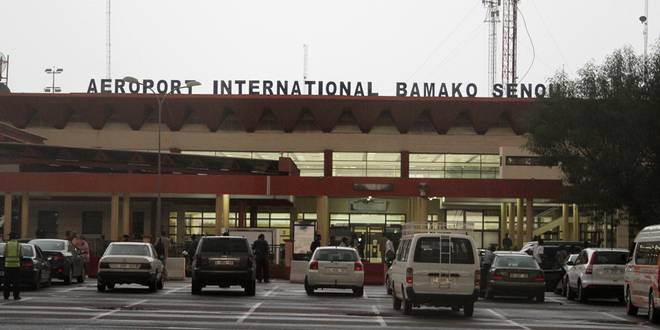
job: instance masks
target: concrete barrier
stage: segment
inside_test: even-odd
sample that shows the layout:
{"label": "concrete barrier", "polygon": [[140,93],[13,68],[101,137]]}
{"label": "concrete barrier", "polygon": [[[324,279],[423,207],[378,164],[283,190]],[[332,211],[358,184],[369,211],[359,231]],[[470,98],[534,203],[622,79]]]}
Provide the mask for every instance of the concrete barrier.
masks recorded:
{"label": "concrete barrier", "polygon": [[289,278],[291,283],[303,283],[304,281],[305,276],[308,264],[308,261],[300,261],[294,260],[292,261],[291,262],[291,269]]}
{"label": "concrete barrier", "polygon": [[167,269],[167,280],[185,280],[185,262],[186,262],[185,258],[168,258],[166,267]]}

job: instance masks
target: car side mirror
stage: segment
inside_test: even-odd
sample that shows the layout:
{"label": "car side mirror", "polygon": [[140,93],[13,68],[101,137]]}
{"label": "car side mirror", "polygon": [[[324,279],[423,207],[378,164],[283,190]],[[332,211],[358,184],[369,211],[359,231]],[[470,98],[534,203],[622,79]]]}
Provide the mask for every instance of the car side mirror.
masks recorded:
{"label": "car side mirror", "polygon": [[566,264],[566,265],[573,266],[576,264],[572,261],[568,261]]}

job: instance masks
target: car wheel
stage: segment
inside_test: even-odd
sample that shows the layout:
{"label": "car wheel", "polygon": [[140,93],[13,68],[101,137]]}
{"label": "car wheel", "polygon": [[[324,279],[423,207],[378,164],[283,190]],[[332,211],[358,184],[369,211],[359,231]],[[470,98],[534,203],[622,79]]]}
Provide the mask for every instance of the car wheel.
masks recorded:
{"label": "car wheel", "polygon": [[539,303],[543,303],[545,299],[545,292],[539,292],[541,293],[537,294],[536,298],[536,302]]}
{"label": "car wheel", "polygon": [[71,266],[70,266],[67,271],[66,274],[68,275],[65,275],[63,281],[64,279],[64,284],[68,285],[72,283],[71,282],[73,277],[73,270]]}
{"label": "car wheel", "polygon": [[157,281],[155,278],[148,286],[150,291],[155,292],[157,289]]}
{"label": "car wheel", "polygon": [[474,302],[470,302],[463,306],[463,312],[465,317],[472,317],[474,312]]}
{"label": "car wheel", "polygon": [[653,323],[657,323],[660,319],[660,315],[657,309],[656,308],[654,298],[654,294],[652,291],[649,295],[648,302],[648,317],[649,321]]}
{"label": "car wheel", "polygon": [[191,288],[191,292],[193,295],[200,294],[202,290],[202,284],[198,281],[194,279],[193,278]]}
{"label": "car wheel", "polygon": [[562,280],[562,295],[567,298],[568,298],[568,288],[567,279],[565,278],[563,279]]}
{"label": "car wheel", "polygon": [[97,282],[97,291],[100,292],[104,292],[106,287],[106,285],[100,282]]}
{"label": "car wheel", "polygon": [[581,283],[579,281],[578,284],[578,289],[577,298],[580,303],[586,303],[588,302],[588,298],[586,293],[582,287]]}
{"label": "car wheel", "polygon": [[395,292],[392,293],[393,301],[393,309],[399,311],[397,310],[401,310],[402,301],[396,297],[396,296]]}
{"label": "car wheel", "polygon": [[626,313],[627,315],[636,316],[638,312],[638,307],[634,306],[632,302],[632,298],[630,294],[630,288],[627,288],[626,293],[625,299],[626,301]]}
{"label": "car wheel", "polygon": [[304,283],[304,287],[307,295],[311,296],[312,295],[313,295],[315,290],[309,284],[307,278],[305,278]]}
{"label": "car wheel", "polygon": [[48,279],[46,283],[46,286],[49,287],[52,285],[52,273],[53,272],[49,273],[49,275]]}
{"label": "car wheel", "polygon": [[413,303],[405,299],[403,301],[403,313],[406,315],[411,315],[413,310]]}
{"label": "car wheel", "polygon": [[32,289],[37,290],[40,288],[41,280],[42,276],[41,272],[39,272],[36,277],[34,283],[32,285]]}
{"label": "car wheel", "polygon": [[568,283],[567,284],[567,291],[566,295],[567,300],[571,300],[575,299],[575,294],[574,292]]}
{"label": "car wheel", "polygon": [[393,293],[392,292],[391,284],[388,277],[386,277],[385,284],[386,290],[386,292],[388,295]]}
{"label": "car wheel", "polygon": [[248,296],[255,296],[256,292],[256,281],[254,280],[250,280],[245,286],[245,294]]}
{"label": "car wheel", "polygon": [[364,294],[364,288],[363,286],[358,288],[353,288],[353,290],[354,296],[358,297],[362,297]]}

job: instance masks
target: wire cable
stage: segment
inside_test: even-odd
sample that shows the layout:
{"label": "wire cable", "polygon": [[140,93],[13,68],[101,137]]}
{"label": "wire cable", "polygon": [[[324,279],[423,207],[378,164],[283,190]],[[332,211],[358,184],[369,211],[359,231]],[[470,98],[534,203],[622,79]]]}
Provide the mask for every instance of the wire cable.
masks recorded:
{"label": "wire cable", "polygon": [[532,68],[533,67],[536,56],[535,47],[531,36],[529,32],[523,12],[518,7],[518,12],[519,12],[523,22],[527,36],[528,36],[532,49],[532,59],[530,64],[527,70],[523,76],[519,79],[519,81],[523,81]]}

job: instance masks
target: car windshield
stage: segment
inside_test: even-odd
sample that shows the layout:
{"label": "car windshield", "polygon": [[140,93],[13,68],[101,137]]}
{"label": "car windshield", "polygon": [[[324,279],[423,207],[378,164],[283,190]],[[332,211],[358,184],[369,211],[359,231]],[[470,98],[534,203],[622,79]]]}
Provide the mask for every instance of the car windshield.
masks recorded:
{"label": "car windshield", "polygon": [[43,251],[61,251],[65,250],[65,241],[57,240],[34,240],[29,242],[32,244],[39,246]]}
{"label": "car windshield", "polygon": [[626,265],[628,257],[628,253],[619,251],[598,251],[594,253],[596,258],[593,260],[593,264],[605,264]]}
{"label": "car windshield", "polygon": [[218,252],[226,254],[235,253],[248,253],[248,245],[245,239],[237,238],[206,238],[202,240],[201,247],[201,252]]}
{"label": "car windshield", "polygon": [[[21,244],[22,253],[23,257],[34,257],[34,252],[32,247],[28,245],[24,244]],[[6,243],[0,243],[0,256],[4,256],[5,248]]]}
{"label": "car windshield", "polygon": [[321,249],[316,252],[314,260],[321,261],[337,261],[341,262],[356,261],[359,259],[355,251],[347,250],[335,249],[337,250],[331,249]]}
{"label": "car windshield", "polygon": [[535,260],[531,257],[527,256],[497,256],[494,263],[495,267],[508,268],[524,268],[539,269],[539,267]]}
{"label": "car windshield", "polygon": [[130,244],[112,244],[108,249],[104,255],[120,255],[143,256],[148,256],[150,255],[148,247],[146,245]]}

